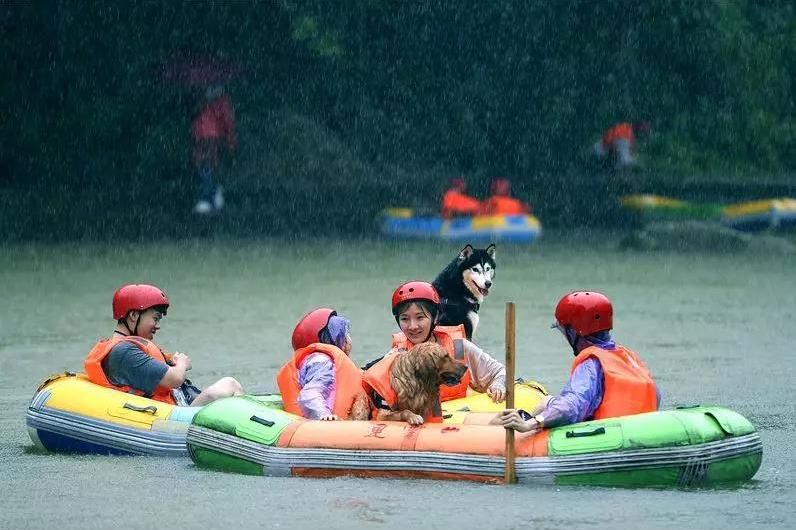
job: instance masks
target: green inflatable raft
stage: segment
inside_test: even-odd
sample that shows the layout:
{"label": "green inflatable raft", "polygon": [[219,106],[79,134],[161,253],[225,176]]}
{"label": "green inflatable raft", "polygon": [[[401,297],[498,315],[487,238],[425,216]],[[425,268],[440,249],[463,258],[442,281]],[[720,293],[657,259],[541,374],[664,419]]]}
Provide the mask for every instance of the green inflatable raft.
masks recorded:
{"label": "green inflatable raft", "polygon": [[[199,468],[269,476],[331,477],[344,476],[451,479],[501,483],[505,464],[505,430],[499,427],[463,424],[426,424],[415,428],[400,422],[346,421],[308,421],[275,408],[275,403],[248,396],[223,399],[204,407],[195,417],[186,437],[190,456]],[[515,435],[517,480],[521,483],[543,482],[556,484],[631,487],[705,487],[735,485],[751,480],[761,465],[763,445],[753,425],[741,415],[725,408],[698,406],[581,423],[530,434]]]}

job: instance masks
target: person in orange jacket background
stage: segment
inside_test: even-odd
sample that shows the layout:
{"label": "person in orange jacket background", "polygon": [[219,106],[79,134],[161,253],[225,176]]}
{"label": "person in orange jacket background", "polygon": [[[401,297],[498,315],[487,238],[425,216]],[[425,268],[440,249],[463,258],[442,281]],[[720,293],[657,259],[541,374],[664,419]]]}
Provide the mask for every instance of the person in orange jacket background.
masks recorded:
{"label": "person in orange jacket background", "polygon": [[477,199],[467,194],[467,186],[465,181],[461,178],[453,178],[450,182],[450,186],[443,194],[441,202],[441,211],[443,218],[448,219],[458,216],[471,216],[478,215],[481,209],[481,202]]}
{"label": "person in orange jacket background", "polygon": [[549,398],[530,413],[516,409],[502,410],[490,423],[523,432],[527,432],[594,419],[600,419],[656,411],[660,404],[660,392],[644,362],[631,350],[614,342],[609,334],[613,324],[613,308],[610,300],[602,294],[594,291],[581,291],[567,294],[559,301],[555,310],[555,327],[564,335],[575,356],[569,380],[559,395]]}
{"label": "person in orange jacket background", "polygon": [[491,196],[482,203],[481,214],[488,215],[518,215],[530,213],[531,210],[530,205],[518,199],[511,197],[511,182],[507,179],[503,178],[493,179],[490,188]]}
{"label": "person in orange jacket background", "polygon": [[637,138],[648,135],[651,130],[650,122],[620,122],[603,132],[601,139],[594,145],[594,153],[597,158],[616,169],[623,169],[632,167],[637,164],[636,145]]}

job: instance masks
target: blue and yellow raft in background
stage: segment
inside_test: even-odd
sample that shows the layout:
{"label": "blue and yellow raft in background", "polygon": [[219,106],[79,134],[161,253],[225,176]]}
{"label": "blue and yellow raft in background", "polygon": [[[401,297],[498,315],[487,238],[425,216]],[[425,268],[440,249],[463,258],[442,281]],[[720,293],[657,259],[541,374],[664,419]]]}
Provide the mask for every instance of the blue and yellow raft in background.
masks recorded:
{"label": "blue and yellow raft in background", "polygon": [[796,229],[796,199],[788,198],[759,200],[724,206],[722,221],[725,225],[738,229],[750,231],[772,229]]}
{"label": "blue and yellow raft in background", "polygon": [[623,209],[640,215],[646,220],[654,221],[661,220],[719,220],[722,215],[722,205],[714,203],[695,203],[653,194],[624,195],[620,199],[620,203]]}
{"label": "blue and yellow raft in background", "polygon": [[381,233],[387,236],[405,239],[433,239],[479,243],[507,242],[532,244],[541,236],[542,230],[540,222],[535,216],[527,214],[519,215],[484,215],[469,217],[461,217],[447,220],[435,215],[419,215],[409,208],[387,208],[383,213],[381,224]]}

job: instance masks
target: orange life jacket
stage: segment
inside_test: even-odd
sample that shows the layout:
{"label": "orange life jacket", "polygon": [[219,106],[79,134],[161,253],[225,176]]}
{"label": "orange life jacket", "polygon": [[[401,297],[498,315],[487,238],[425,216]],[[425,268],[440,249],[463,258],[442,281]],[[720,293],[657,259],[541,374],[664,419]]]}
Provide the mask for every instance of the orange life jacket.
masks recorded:
{"label": "orange life jacket", "polygon": [[327,355],[333,362],[335,369],[335,397],[332,412],[339,417],[347,419],[350,415],[352,407],[358,394],[362,392],[362,372],[343,351],[335,346],[321,343],[314,343],[295,351],[293,358],[283,365],[277,375],[277,384],[279,388],[285,411],[302,416],[302,412],[297,402],[298,396],[301,390],[299,383],[299,370],[308,356],[316,352]]}
{"label": "orange life jacket", "polygon": [[635,140],[632,124],[627,122],[623,122],[617,124],[605,131],[602,137],[602,144],[607,149],[612,149],[616,141],[620,139],[627,140],[632,148]]}
{"label": "orange life jacket", "polygon": [[[372,419],[377,419],[378,409],[372,399],[372,392],[374,391],[379,394],[390,407],[391,409],[395,408],[397,396],[390,382],[390,372],[393,364],[398,357],[404,354],[402,352],[388,355],[384,357],[362,374],[362,386],[366,392],[371,404]],[[425,421],[431,423],[443,423],[441,406],[438,401],[430,411],[426,411],[423,415]]]}
{"label": "orange life jacket", "polygon": [[528,205],[518,199],[511,197],[493,195],[483,202],[482,213],[488,215],[519,215],[529,213],[530,209]]}
{"label": "orange life jacket", "polygon": [[[443,347],[453,359],[467,366],[467,361],[465,353],[463,340],[466,336],[463,324],[456,326],[436,326],[433,332],[438,344]],[[440,401],[444,402],[455,399],[466,397],[468,388],[471,381],[471,376],[469,366],[458,385],[452,386],[440,385]],[[409,350],[415,345],[406,338],[405,333],[399,332],[392,335],[392,347],[395,348]]]}
{"label": "orange life jacket", "polygon": [[137,389],[127,386],[114,385],[108,378],[102,366],[102,362],[116,344],[123,342],[132,343],[153,359],[169,364],[170,357],[159,348],[155,343],[138,336],[116,336],[99,341],[91,350],[84,361],[84,369],[90,381],[98,385],[151,398],[151,399],[171,404],[177,404],[172,394],[172,389],[165,386],[158,385],[151,396]]}
{"label": "orange life jacket", "polygon": [[648,369],[642,360],[632,351],[618,344],[612,351],[592,346],[581,351],[576,357],[572,366],[572,372],[583,362],[592,357],[599,361],[603,372],[604,382],[603,400],[594,414],[594,419],[599,419],[651,412],[657,410],[657,403],[656,386]]}
{"label": "orange life jacket", "polygon": [[441,204],[441,212],[443,217],[448,219],[457,215],[473,216],[478,215],[481,209],[481,203],[479,200],[459,191],[454,189],[450,189],[443,194]]}

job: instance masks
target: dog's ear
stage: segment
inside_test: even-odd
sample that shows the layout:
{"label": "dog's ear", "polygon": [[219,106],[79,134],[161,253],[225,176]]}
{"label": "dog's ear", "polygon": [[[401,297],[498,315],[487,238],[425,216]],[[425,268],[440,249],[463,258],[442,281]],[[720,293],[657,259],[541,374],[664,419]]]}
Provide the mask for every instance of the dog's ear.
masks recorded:
{"label": "dog's ear", "polygon": [[414,374],[418,382],[436,381],[438,376],[436,366],[432,359],[426,358],[415,364],[414,369]]}
{"label": "dog's ear", "polygon": [[494,260],[495,258],[496,245],[493,243],[486,248],[486,252],[489,257]]}
{"label": "dog's ear", "polygon": [[410,351],[411,357],[412,367],[416,380],[422,382],[437,381],[437,363],[435,359],[435,352],[430,342],[422,345],[416,346]]}
{"label": "dog's ear", "polygon": [[459,262],[463,262],[467,259],[473,254],[474,250],[471,244],[467,244],[460,252],[459,256],[458,257]]}

